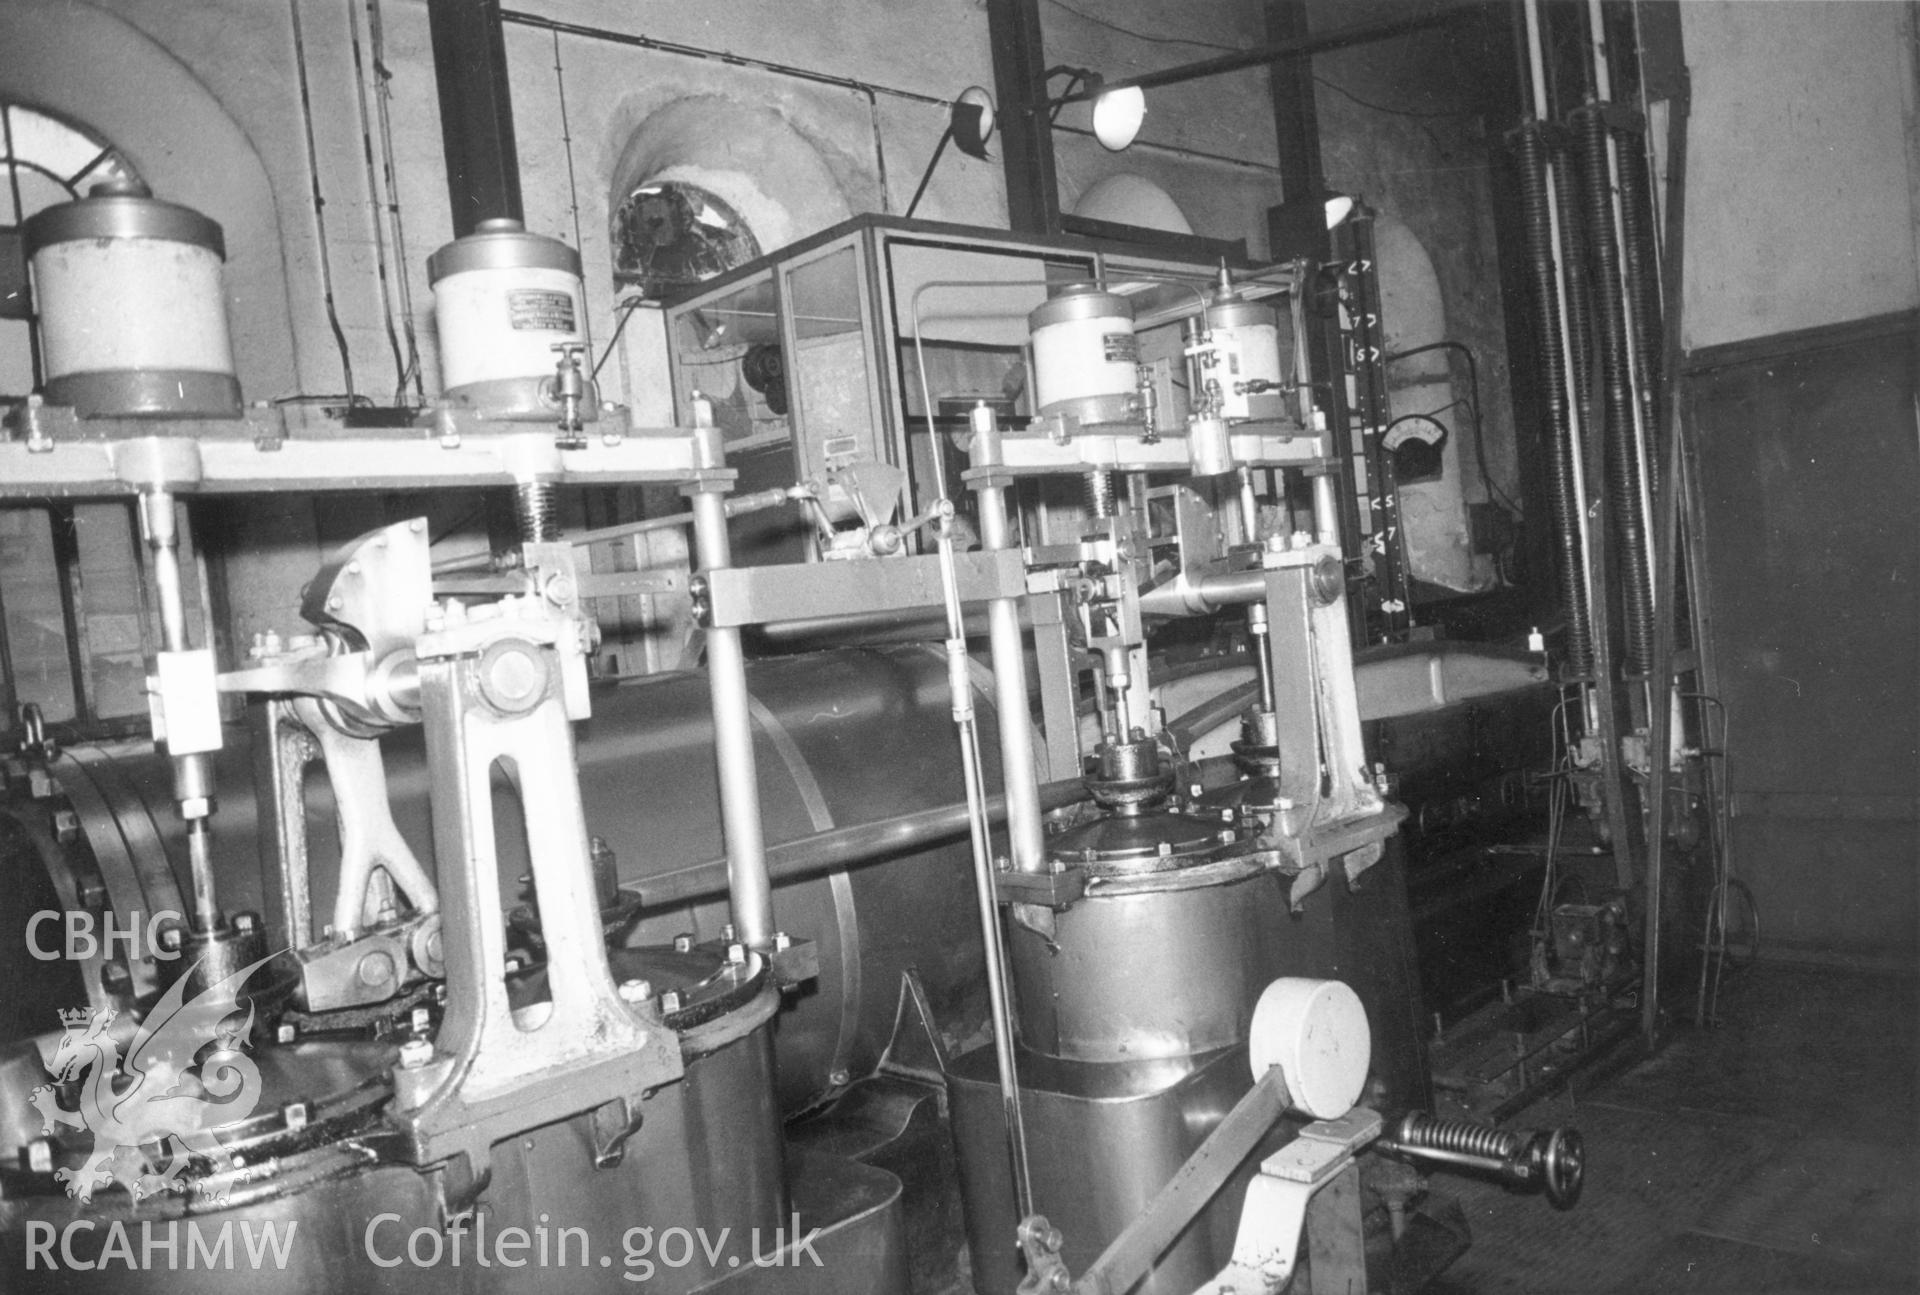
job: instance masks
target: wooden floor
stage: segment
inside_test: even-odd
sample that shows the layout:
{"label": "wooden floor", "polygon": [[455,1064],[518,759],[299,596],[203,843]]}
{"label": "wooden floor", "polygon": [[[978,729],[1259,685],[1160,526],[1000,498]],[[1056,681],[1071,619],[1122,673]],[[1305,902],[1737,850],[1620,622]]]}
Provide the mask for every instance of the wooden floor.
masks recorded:
{"label": "wooden floor", "polygon": [[[1587,1140],[1585,1196],[1571,1213],[1555,1213],[1540,1200],[1452,1176],[1435,1181],[1465,1206],[1475,1242],[1432,1289],[1443,1295],[1502,1292],[1920,1292],[1920,979],[1764,962],[1726,979],[1716,1029],[1676,1025],[1662,1049],[1607,1077],[1579,1084],[1515,1119],[1513,1127],[1572,1122]],[[1690,1016],[1692,996],[1677,1008]]]}

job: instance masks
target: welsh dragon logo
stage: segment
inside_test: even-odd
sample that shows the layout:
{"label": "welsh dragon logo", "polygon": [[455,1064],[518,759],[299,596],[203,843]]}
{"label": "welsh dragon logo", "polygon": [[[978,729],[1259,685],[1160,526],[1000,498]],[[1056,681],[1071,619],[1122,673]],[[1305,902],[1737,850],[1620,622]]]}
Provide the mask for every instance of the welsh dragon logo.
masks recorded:
{"label": "welsh dragon logo", "polygon": [[[60,1011],[64,1032],[44,1064],[54,1082],[34,1088],[29,1098],[41,1113],[46,1135],[60,1126],[92,1132],[93,1150],[80,1169],[60,1168],[55,1175],[71,1197],[90,1202],[95,1188],[119,1178],[136,1200],[165,1191],[184,1192],[190,1187],[183,1175],[195,1155],[222,1165],[227,1153],[215,1133],[250,1116],[259,1099],[262,1079],[254,1060],[243,1051],[254,1016],[250,1001],[243,1010],[237,995],[247,980],[268,958],[238,970],[190,999],[184,996],[191,974],[176,979],[146,1014],[123,1057],[118,1049],[126,1029],[115,1031],[116,1009]],[[60,1086],[80,1083],[78,1107],[68,1109],[59,1103]]]}

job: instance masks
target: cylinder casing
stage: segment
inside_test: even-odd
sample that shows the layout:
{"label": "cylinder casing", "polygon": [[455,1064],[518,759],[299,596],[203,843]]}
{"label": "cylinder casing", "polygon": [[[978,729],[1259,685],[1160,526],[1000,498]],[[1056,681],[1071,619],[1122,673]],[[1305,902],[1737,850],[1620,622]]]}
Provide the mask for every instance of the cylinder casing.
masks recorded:
{"label": "cylinder casing", "polygon": [[1178,881],[1202,867],[1163,875],[1168,887],[1084,900],[1058,916],[1050,942],[1026,927],[1013,927],[1009,945],[1022,1043],[1038,1052],[1070,1061],[1105,1062],[1181,1059],[1242,1043],[1260,993],[1281,968],[1279,942],[1287,926],[1284,893],[1273,874],[1257,873],[1226,884],[1184,887]]}
{"label": "cylinder casing", "polygon": [[188,208],[151,198],[141,187],[99,188],[90,196],[40,211],[26,223],[49,403],[71,405],[84,416],[236,416],[241,400],[226,317],[223,278],[224,243],[217,223]]}
{"label": "cylinder casing", "polygon": [[551,417],[555,406],[547,393],[556,370],[556,344],[582,343],[586,313],[579,255],[560,241],[529,233],[515,220],[485,220],[476,232],[441,248],[429,258],[429,276],[433,286],[443,394],[486,410],[491,416]]}
{"label": "cylinder casing", "polygon": [[1221,356],[1212,376],[1220,383],[1221,414],[1228,420],[1243,420],[1253,416],[1249,405],[1255,393],[1235,389],[1256,381],[1278,387],[1284,376],[1279,330],[1274,310],[1264,305],[1235,298],[1213,304],[1207,311],[1207,324]]}
{"label": "cylinder casing", "polygon": [[1057,413],[1075,403],[1105,397],[1127,397],[1135,391],[1137,383],[1138,343],[1135,335],[1132,308],[1125,298],[1089,284],[1072,284],[1029,314],[1035,381],[1035,406],[1041,414]]}

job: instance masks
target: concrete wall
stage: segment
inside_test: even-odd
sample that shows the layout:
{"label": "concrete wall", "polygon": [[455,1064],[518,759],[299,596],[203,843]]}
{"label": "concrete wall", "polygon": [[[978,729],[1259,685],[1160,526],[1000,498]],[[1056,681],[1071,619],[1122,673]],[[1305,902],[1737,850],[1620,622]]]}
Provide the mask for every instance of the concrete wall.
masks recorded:
{"label": "concrete wall", "polygon": [[1920,305],[1920,282],[1916,278],[1916,221],[1915,31],[1913,6],[1876,0],[1745,2],[1739,0],[1694,0],[1681,6],[1683,35],[1694,94],[1687,165],[1685,341],[1694,348],[1872,316]]}
{"label": "concrete wall", "polygon": [[1920,566],[1920,464],[1916,464],[1915,345],[1916,255],[1915,8],[1902,3],[1714,3],[1682,5],[1683,32],[1694,95],[1687,163],[1684,334],[1696,373],[1689,380],[1703,489],[1713,637],[1727,712],[1735,815],[1733,869],[1753,888],[1770,951],[1879,962],[1911,969],[1920,950],[1920,756],[1915,729],[1920,680],[1914,583]]}

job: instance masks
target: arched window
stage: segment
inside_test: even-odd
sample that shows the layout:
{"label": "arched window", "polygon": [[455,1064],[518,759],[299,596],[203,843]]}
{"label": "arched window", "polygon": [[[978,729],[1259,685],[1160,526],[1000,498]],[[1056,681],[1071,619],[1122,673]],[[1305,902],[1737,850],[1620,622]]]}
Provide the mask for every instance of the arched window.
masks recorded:
{"label": "arched window", "polygon": [[680,180],[657,180],[640,184],[621,202],[615,214],[616,281],[621,288],[637,287],[648,300],[655,300],[718,275],[758,257],[762,250],[746,223],[730,205],[706,189]]}
{"label": "arched window", "polygon": [[0,397],[24,395],[39,386],[41,376],[33,325],[34,316],[21,231],[26,219],[42,209],[77,198],[95,183],[139,179],[123,155],[93,133],[22,105],[0,102],[0,203]]}

